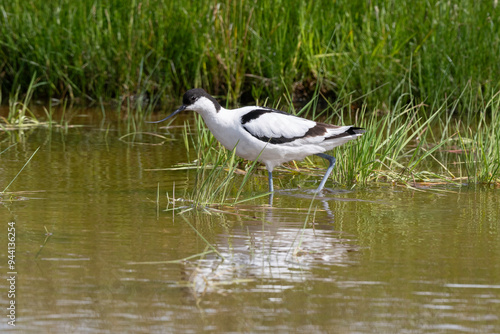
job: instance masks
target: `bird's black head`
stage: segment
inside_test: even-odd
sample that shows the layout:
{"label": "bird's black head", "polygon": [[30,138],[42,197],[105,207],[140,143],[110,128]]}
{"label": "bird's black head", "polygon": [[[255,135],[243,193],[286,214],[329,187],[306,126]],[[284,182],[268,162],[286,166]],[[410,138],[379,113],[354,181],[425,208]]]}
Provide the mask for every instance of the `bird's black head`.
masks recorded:
{"label": "bird's black head", "polygon": [[187,107],[196,103],[196,102],[199,98],[204,97],[212,101],[218,113],[221,107],[217,100],[207,93],[204,89],[200,88],[195,88],[190,90],[189,90],[184,94],[183,99],[183,105]]}
{"label": "bird's black head", "polygon": [[150,122],[147,123],[159,123],[169,119],[182,111],[187,110],[193,110],[202,113],[208,110],[213,110],[211,105],[206,105],[211,103],[207,101],[201,101],[197,105],[197,101],[202,97],[207,99],[212,102],[215,108],[215,112],[218,113],[222,106],[210,95],[204,90],[200,88],[196,88],[187,91],[183,97],[183,105],[171,114],[162,120]]}

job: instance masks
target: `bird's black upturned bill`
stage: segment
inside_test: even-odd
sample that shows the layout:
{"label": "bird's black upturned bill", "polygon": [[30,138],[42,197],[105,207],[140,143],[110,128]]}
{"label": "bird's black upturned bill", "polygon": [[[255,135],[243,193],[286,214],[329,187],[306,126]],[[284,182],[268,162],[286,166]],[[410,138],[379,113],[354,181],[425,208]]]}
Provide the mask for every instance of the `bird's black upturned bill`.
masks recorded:
{"label": "bird's black upturned bill", "polygon": [[187,106],[183,105],[171,114],[165,118],[161,120],[157,121],[148,121],[145,123],[159,123],[165,121],[174,116],[187,108],[185,107]]}

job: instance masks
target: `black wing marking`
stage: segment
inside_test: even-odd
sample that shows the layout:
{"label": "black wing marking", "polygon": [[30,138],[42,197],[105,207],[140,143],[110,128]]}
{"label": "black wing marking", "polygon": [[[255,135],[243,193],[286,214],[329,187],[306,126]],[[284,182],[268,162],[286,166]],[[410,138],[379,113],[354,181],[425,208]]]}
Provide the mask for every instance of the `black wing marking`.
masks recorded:
{"label": "black wing marking", "polygon": [[356,127],[351,127],[342,133],[333,135],[325,138],[325,140],[328,140],[341,138],[346,137],[359,135],[365,132],[365,130],[364,128]]}
{"label": "black wing marking", "polygon": [[265,114],[270,113],[277,113],[281,114],[290,115],[292,115],[288,113],[283,111],[270,108],[265,108],[267,109],[255,109],[247,113],[241,117],[241,122],[243,125],[251,121],[256,119]]}

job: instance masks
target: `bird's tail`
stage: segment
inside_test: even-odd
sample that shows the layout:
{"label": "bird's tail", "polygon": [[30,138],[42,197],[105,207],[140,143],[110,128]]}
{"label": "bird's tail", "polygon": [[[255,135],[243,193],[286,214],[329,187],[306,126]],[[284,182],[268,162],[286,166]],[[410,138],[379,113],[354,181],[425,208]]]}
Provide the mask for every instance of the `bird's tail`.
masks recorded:
{"label": "bird's tail", "polygon": [[[365,131],[365,129],[363,128],[351,126],[344,126],[344,127],[336,129],[336,133],[329,136],[324,139],[327,140],[338,139],[342,138],[351,137],[351,138],[347,140],[354,139],[352,136],[358,137],[358,136],[362,135]],[[339,133],[339,130],[343,132]]]}
{"label": "bird's tail", "polygon": [[345,132],[351,135],[360,135],[366,132],[367,131],[363,128],[359,127],[351,127]]}

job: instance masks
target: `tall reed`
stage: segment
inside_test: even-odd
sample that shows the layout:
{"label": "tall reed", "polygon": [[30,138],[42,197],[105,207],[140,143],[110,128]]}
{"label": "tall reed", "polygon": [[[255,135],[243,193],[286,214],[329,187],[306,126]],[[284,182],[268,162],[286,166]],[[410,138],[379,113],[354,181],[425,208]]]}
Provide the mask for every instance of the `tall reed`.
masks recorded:
{"label": "tall reed", "polygon": [[[132,97],[140,103],[171,101],[189,88],[202,86],[213,94],[226,97],[231,103],[241,98],[248,100],[278,99],[286,90],[295,91],[300,98],[310,98],[316,83],[320,82],[321,91],[331,98],[348,95],[365,102],[372,108],[380,103],[387,105],[394,104],[400,97],[402,87],[408,102],[440,105],[449,98],[461,100],[456,112],[475,112],[466,108],[480,95],[487,101],[500,90],[498,52],[500,48],[500,8],[495,1],[427,1],[421,0],[409,2],[349,0],[304,2],[300,0],[190,2],[161,0],[105,1],[86,0],[78,1],[62,0],[56,2],[11,0],[0,3],[0,89],[4,96],[20,90],[20,94],[25,93],[35,71],[38,79],[47,83],[36,92],[37,96],[79,99],[94,101]],[[460,95],[466,86],[471,87],[472,94]]]}

